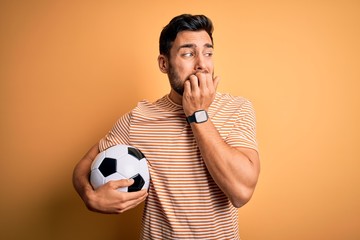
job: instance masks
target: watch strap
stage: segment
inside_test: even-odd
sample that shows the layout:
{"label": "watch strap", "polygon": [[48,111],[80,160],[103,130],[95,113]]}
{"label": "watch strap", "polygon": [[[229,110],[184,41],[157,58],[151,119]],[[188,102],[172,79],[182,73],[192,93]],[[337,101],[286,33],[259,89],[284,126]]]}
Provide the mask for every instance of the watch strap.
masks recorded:
{"label": "watch strap", "polygon": [[194,122],[196,122],[195,113],[187,117],[186,118],[187,122],[190,124]]}

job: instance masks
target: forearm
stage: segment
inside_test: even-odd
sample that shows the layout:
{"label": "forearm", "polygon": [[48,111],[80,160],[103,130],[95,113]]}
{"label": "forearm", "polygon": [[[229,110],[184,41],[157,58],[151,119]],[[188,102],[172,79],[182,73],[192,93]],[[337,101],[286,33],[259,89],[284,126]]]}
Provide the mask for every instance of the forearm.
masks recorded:
{"label": "forearm", "polygon": [[75,189],[86,204],[89,200],[85,198],[87,198],[89,193],[93,191],[93,189],[89,182],[89,174],[91,166],[93,160],[99,152],[98,145],[96,144],[91,148],[79,162],[75,167],[73,173],[73,184]]}
{"label": "forearm", "polygon": [[256,185],[259,173],[259,162],[256,150],[235,148],[230,146],[224,142],[211,120],[208,120],[207,122],[199,124],[191,124],[193,132],[204,161],[207,167],[209,172],[219,187],[228,197],[234,206],[239,207],[245,204],[251,197]]}

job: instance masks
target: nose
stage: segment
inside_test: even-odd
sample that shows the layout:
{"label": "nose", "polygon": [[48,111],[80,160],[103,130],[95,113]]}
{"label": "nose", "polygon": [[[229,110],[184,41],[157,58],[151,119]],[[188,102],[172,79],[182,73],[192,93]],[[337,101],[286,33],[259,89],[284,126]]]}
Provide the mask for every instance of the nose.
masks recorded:
{"label": "nose", "polygon": [[195,67],[194,65],[196,71],[202,71],[206,69],[206,65],[204,57],[202,54],[198,54],[196,58],[195,65]]}

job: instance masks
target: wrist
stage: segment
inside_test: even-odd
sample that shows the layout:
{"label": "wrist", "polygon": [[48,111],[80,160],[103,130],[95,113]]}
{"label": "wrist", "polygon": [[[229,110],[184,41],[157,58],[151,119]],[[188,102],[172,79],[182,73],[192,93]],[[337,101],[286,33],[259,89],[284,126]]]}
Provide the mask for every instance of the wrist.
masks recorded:
{"label": "wrist", "polygon": [[206,110],[197,110],[192,114],[186,117],[186,119],[189,124],[194,123],[198,124],[206,122],[209,118],[208,114]]}
{"label": "wrist", "polygon": [[86,205],[89,209],[93,209],[94,203],[96,202],[95,200],[96,196],[95,192],[91,186],[89,185],[85,187],[84,188],[80,195],[82,199]]}

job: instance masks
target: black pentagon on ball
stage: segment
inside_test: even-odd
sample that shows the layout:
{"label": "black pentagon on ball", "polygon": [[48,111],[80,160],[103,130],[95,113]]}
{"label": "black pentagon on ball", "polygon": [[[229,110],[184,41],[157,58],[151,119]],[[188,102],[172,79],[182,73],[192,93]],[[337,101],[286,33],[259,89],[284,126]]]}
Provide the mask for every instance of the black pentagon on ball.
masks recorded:
{"label": "black pentagon on ball", "polygon": [[143,153],[139,150],[135,148],[129,147],[128,148],[128,154],[133,156],[139,160],[143,159],[145,157]]}
{"label": "black pentagon on ball", "polygon": [[112,158],[104,158],[99,167],[99,171],[101,172],[104,177],[106,177],[116,172],[117,168],[117,160]]}
{"label": "black pentagon on ball", "polygon": [[140,174],[136,174],[136,175],[130,178],[134,179],[134,183],[130,186],[128,188],[128,192],[133,192],[141,190],[145,183],[145,181],[144,180]]}

